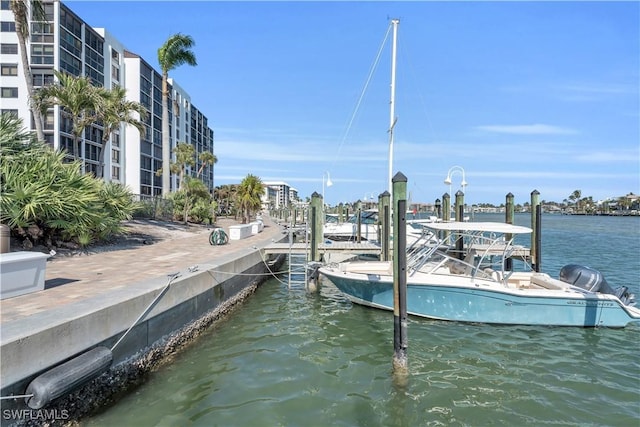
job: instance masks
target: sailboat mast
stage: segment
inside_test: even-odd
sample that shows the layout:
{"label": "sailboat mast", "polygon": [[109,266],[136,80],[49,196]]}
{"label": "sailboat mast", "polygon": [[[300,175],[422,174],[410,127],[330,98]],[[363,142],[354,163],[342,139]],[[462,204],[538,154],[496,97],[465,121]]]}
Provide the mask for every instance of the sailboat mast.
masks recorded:
{"label": "sailboat mast", "polygon": [[388,173],[389,175],[388,180],[389,190],[389,194],[393,194],[392,188],[393,168],[394,127],[396,122],[395,111],[395,83],[396,77],[397,33],[399,21],[398,19],[392,19],[393,31],[392,57],[391,70],[391,82],[390,111],[389,140],[389,169]]}

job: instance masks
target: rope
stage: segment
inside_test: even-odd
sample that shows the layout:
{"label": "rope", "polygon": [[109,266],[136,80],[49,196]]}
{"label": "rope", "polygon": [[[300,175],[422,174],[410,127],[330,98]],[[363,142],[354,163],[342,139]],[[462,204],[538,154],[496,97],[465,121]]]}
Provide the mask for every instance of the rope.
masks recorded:
{"label": "rope", "polygon": [[[385,44],[387,40],[392,27],[391,23],[390,23],[386,33],[379,49],[376,57],[373,63],[366,81],[355,107],[350,120],[344,133],[342,139],[338,148],[338,155],[334,158],[336,159],[340,157],[340,152],[342,148],[362,102],[366,91],[374,73],[376,69]],[[331,165],[332,166],[335,164],[335,160]]]}
{"label": "rope", "polygon": [[[264,252],[261,250],[260,252],[259,250],[263,262],[271,274],[273,278],[277,280],[280,283],[284,285],[286,283],[278,277],[273,273],[266,260],[264,256]],[[283,271],[279,273],[283,275],[285,271]]]}
{"label": "rope", "polygon": [[116,347],[138,323],[150,310],[156,303],[166,292],[171,284],[176,278],[180,276],[180,272],[176,272],[169,275],[169,279],[166,285],[160,293],[154,299],[140,315],[135,321],[120,338],[111,348],[111,353]]}
{"label": "rope", "polygon": [[27,394],[23,395],[19,395],[5,396],[0,397],[0,401],[1,400],[15,399],[32,397],[35,395],[33,394]]}

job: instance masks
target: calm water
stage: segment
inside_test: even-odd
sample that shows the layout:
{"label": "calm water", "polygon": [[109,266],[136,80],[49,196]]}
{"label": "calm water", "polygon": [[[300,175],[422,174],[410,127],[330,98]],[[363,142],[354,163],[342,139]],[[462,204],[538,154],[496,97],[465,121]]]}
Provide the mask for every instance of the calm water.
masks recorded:
{"label": "calm water", "polygon": [[[406,387],[395,385],[391,371],[393,348],[392,313],[351,305],[330,283],[324,283],[319,294],[308,294],[303,290],[289,290],[284,283],[270,279],[235,313],[216,326],[116,405],[82,423],[86,426],[479,426],[553,425],[570,426],[640,426],[640,326],[619,329],[596,329],[476,325],[411,319],[409,326],[409,375]],[[543,220],[543,270],[555,276],[564,263],[580,263],[601,270],[611,285],[626,284],[640,295],[640,218],[545,216]],[[477,215],[476,220],[503,220],[503,216]],[[526,215],[517,216],[517,224],[527,225],[531,219]]]}

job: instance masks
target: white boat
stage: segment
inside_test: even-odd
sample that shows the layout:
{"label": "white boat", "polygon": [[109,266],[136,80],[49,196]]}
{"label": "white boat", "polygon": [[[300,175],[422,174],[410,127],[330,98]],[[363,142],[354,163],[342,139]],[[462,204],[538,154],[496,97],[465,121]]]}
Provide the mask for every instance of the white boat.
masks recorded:
{"label": "white boat", "polygon": [[[528,269],[524,271],[507,271],[504,267],[508,258],[519,258],[527,253],[524,247],[513,244],[515,235],[532,232],[530,228],[498,223],[448,222],[427,224],[435,235],[448,234],[448,238],[441,237],[439,244],[423,245],[408,249],[407,264],[407,310],[409,314],[426,318],[452,321],[515,325],[541,325],[595,327],[624,327],[631,323],[640,322],[640,312],[626,286],[612,289],[599,271],[584,266],[568,265],[562,268],[558,278]],[[363,261],[325,265],[318,270],[354,303],[386,310],[393,310],[393,262],[375,261]],[[451,239],[463,239],[463,252],[455,249]],[[458,258],[462,252],[464,259]]]}
{"label": "white boat", "polygon": [[[351,215],[346,222],[339,223],[336,216],[326,216],[326,221],[323,228],[324,238],[335,241],[357,241],[358,223],[357,215]],[[360,217],[360,236],[362,241],[378,241],[378,213],[376,209],[362,211]]]}
{"label": "white boat", "polygon": [[[351,216],[346,222],[338,223],[337,215],[331,214],[327,214],[325,223],[323,228],[323,232],[325,239],[336,241],[356,241],[358,233],[358,223],[356,215]],[[370,209],[362,212],[360,222],[360,235],[362,241],[372,241],[379,242],[380,237],[379,232],[379,224],[378,211],[375,209]],[[410,219],[406,220],[407,226],[406,230],[407,236],[407,244],[410,245],[422,238],[429,231],[424,229],[424,225],[438,221],[437,216],[431,216],[421,219]]]}

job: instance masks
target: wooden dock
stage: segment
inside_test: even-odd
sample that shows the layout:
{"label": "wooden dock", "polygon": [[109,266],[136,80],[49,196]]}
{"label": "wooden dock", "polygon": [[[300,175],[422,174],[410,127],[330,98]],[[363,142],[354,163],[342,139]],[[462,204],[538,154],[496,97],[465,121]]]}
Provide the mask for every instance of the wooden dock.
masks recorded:
{"label": "wooden dock", "polygon": [[[351,242],[322,243],[318,245],[318,249],[319,253],[328,253],[337,252],[357,254],[373,254],[378,255],[381,251],[380,245],[366,241],[361,243]],[[295,243],[291,244],[287,243],[276,243],[274,242],[264,248],[265,254],[298,254],[303,255],[310,251],[310,246],[305,243]]]}

